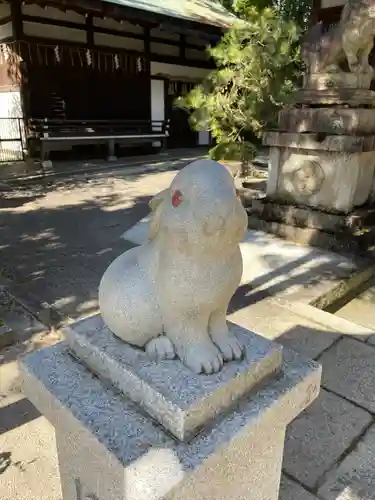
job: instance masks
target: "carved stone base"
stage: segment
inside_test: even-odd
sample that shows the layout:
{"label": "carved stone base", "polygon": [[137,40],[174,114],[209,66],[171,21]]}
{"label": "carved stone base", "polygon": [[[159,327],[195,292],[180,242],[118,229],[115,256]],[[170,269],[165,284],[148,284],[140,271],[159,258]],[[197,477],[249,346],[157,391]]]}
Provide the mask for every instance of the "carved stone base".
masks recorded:
{"label": "carved stone base", "polygon": [[[365,203],[371,204],[374,198],[375,151],[363,152],[345,152],[345,150],[331,150],[320,148],[316,144],[316,149],[307,149],[292,143],[287,147],[274,146],[270,148],[269,171],[267,186],[267,196],[273,199],[282,200],[288,203],[307,206],[329,212],[339,212],[347,214]],[[338,135],[336,144],[341,143]],[[305,136],[300,133],[299,138]]]}
{"label": "carved stone base", "polygon": [[250,227],[264,230],[295,241],[342,250],[342,246],[367,246],[372,237],[373,230],[371,225],[367,234],[351,223],[359,220],[357,216],[353,218],[352,214],[357,208],[365,205],[372,206],[375,201],[375,111],[366,108],[375,108],[375,92],[369,89],[373,73],[332,73],[312,73],[305,76],[304,82],[305,88],[294,93],[291,98],[293,106],[284,108],[279,114],[279,130],[265,132],[262,144],[270,146],[269,173],[266,192],[270,202],[263,202],[262,209],[253,204],[249,221]]}
{"label": "carved stone base", "polygon": [[273,234],[291,241],[327,249],[338,252],[361,254],[375,243],[375,207],[364,207],[347,214],[330,213],[300,205],[291,205],[266,198],[253,200],[247,210],[249,217],[249,228],[261,230]]}
{"label": "carved stone base", "polygon": [[373,73],[361,73],[339,72],[335,73],[331,73],[309,73],[304,76],[304,88],[312,90],[330,90],[339,88],[342,89],[369,89],[373,78]]}

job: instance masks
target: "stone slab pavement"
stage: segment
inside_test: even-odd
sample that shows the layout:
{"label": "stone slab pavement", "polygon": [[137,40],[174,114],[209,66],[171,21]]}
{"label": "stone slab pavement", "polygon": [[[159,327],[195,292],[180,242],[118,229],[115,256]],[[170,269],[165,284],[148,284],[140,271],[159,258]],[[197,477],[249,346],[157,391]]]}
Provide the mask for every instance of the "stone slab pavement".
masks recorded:
{"label": "stone slab pavement", "polygon": [[[314,405],[290,425],[287,435],[280,500],[374,500],[375,474],[374,400],[375,388],[375,347],[372,343],[374,330],[363,328],[364,337],[361,341],[357,339],[360,328],[351,322],[332,321],[330,314],[313,314],[308,304],[318,296],[328,293],[352,273],[366,265],[334,254],[292,244],[262,233],[250,231],[242,245],[245,267],[242,283],[231,305],[230,319],[268,338],[276,340],[324,364],[322,393]],[[1,240],[0,255],[3,274],[12,279],[21,287],[48,302],[58,309],[66,321],[90,314],[97,309],[96,289],[102,273],[111,260],[121,252],[141,242],[145,235],[145,222],[141,219],[147,215],[147,202],[150,197],[167,186],[184,161],[149,167],[117,170],[58,180],[47,186],[33,185],[4,196],[1,201],[0,222]],[[26,351],[59,341],[59,332],[47,333],[36,326],[28,338],[0,352],[0,499],[5,500],[61,500],[55,445],[51,426],[20,393],[16,359]]]}

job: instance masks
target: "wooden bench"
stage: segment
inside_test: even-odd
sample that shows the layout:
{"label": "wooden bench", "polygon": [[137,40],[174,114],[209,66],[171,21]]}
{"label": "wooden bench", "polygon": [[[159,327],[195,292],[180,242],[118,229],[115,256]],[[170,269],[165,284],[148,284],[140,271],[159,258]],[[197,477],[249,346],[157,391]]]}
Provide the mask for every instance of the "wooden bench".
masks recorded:
{"label": "wooden bench", "polygon": [[49,155],[51,151],[59,151],[75,145],[98,144],[108,144],[108,161],[116,160],[115,149],[115,144],[134,144],[160,142],[163,149],[169,134],[169,122],[158,120],[68,120],[46,119],[30,119],[28,123],[28,145],[38,145],[40,150],[40,160],[43,166],[49,163]]}

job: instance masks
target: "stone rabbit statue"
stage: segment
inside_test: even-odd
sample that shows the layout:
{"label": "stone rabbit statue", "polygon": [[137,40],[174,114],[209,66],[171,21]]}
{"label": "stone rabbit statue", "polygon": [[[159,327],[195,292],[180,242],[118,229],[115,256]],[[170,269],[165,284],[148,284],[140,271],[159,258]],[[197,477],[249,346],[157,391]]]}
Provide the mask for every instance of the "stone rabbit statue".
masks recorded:
{"label": "stone rabbit statue", "polygon": [[242,272],[242,258],[239,245],[244,236],[247,225],[247,215],[237,196],[233,179],[228,170],[219,163],[209,160],[199,160],[190,164],[177,174],[169,188],[155,196],[150,203],[152,212],[149,229],[149,240],[146,244],[123,253],[108,267],[101,280],[99,291],[99,303],[103,320],[115,335],[128,343],[145,349],[150,355],[159,359],[172,359],[177,355],[193,372],[210,374],[220,370],[224,362],[242,358],[242,348],[237,339],[228,329],[226,319],[228,305],[241,280]]}

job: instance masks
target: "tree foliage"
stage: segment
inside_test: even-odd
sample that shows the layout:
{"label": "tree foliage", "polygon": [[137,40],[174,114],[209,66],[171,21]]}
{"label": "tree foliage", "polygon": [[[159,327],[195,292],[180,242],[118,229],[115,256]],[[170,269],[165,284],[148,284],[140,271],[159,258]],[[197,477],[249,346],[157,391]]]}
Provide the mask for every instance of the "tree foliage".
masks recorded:
{"label": "tree foliage", "polygon": [[275,9],[267,8],[261,11],[251,6],[246,13],[246,23],[240,22],[225,34],[217,46],[208,50],[216,63],[216,69],[212,71],[202,84],[196,87],[188,94],[178,100],[177,105],[191,111],[190,122],[196,130],[210,130],[217,143],[211,151],[211,157],[216,158],[250,159],[255,151],[254,141],[259,138],[265,126],[272,127],[276,122],[278,108],[284,104],[288,94],[294,89],[299,70],[299,52],[297,44],[299,33],[297,25],[291,21],[282,20]]}
{"label": "tree foliage", "polygon": [[282,19],[294,21],[296,23],[304,30],[307,26],[308,20],[310,15],[312,3],[311,0],[219,0],[220,3],[228,10],[236,14],[237,16],[246,18],[246,14],[251,7],[255,7],[259,10],[269,7],[275,9]]}

